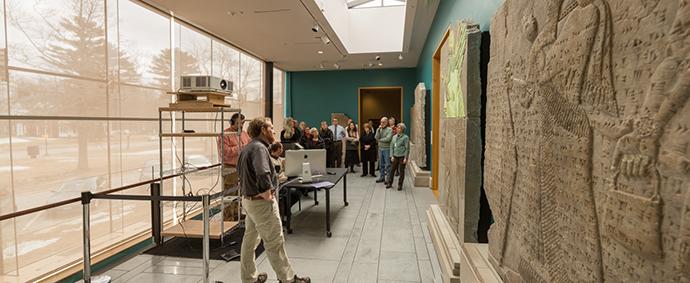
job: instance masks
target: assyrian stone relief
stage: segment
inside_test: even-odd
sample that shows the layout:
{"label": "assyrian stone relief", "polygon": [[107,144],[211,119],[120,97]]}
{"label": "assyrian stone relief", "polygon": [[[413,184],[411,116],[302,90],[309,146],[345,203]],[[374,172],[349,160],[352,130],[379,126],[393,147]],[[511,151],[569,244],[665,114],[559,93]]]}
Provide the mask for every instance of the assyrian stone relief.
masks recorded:
{"label": "assyrian stone relief", "polygon": [[441,72],[440,109],[448,110],[447,103],[453,103],[452,111],[445,111],[440,120],[440,150],[441,154],[437,165],[439,169],[439,180],[440,202],[446,216],[461,242],[476,242],[481,190],[481,146],[480,123],[481,92],[479,63],[481,36],[478,25],[459,22],[452,25],[447,41],[441,49]]}
{"label": "assyrian stone relief", "polygon": [[410,160],[416,163],[418,167],[423,168],[427,166],[426,162],[427,158],[426,153],[425,128],[425,108],[426,88],[424,83],[419,83],[415,90],[415,101],[411,109],[410,150]]}
{"label": "assyrian stone relief", "polygon": [[485,187],[495,222],[489,232],[489,245],[492,262],[507,282],[690,282],[690,84],[690,0],[506,0],[494,16],[491,26],[492,40],[487,100]]}

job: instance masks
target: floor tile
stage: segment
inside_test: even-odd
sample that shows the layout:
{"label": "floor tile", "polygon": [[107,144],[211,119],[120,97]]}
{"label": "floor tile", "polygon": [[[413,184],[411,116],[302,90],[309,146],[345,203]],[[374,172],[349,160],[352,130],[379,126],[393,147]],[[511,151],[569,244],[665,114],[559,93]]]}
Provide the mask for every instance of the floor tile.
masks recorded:
{"label": "floor tile", "polygon": [[[430,204],[435,204],[436,200],[431,191],[423,188],[412,188],[407,181],[403,191],[387,190],[373,178],[361,178],[350,174],[348,178],[348,206],[342,206],[342,185],[334,188],[331,195],[331,229],[334,237],[328,238],[325,234],[325,191],[318,192],[319,205],[315,207],[312,194],[302,200],[302,211],[297,211],[297,206],[293,207],[293,234],[286,234],[286,249],[294,270],[300,275],[310,276],[313,282],[378,282],[382,283],[397,282],[439,282],[440,269],[426,225],[426,210]],[[159,257],[139,255],[105,272],[116,282],[202,282],[202,261],[198,259]],[[210,280],[228,283],[240,282],[240,262],[211,261]],[[256,259],[257,270],[269,273],[269,282],[277,282],[277,278],[270,265],[265,252]]]}
{"label": "floor tile", "polygon": [[387,252],[382,252],[379,267],[379,279],[382,280],[418,281],[420,281],[420,275],[417,258],[415,253]]}

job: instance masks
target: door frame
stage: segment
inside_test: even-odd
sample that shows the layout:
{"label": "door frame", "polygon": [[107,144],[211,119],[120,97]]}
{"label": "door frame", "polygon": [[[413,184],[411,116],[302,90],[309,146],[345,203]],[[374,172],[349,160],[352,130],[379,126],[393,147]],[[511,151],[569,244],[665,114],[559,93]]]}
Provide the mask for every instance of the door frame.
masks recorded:
{"label": "door frame", "polygon": [[[400,102],[400,109],[401,117],[396,117],[398,123],[404,123],[404,110],[403,112],[404,106],[404,88],[401,86],[392,86],[388,87],[358,87],[358,101],[357,124],[358,130],[360,130],[361,122],[362,105],[361,100],[362,92],[368,90],[379,90],[386,89],[395,90],[399,90]],[[377,129],[371,129],[375,131]]]}
{"label": "door frame", "polygon": [[445,44],[450,33],[450,25],[449,25],[437,47],[432,57],[432,86],[431,90],[432,108],[432,137],[431,142],[432,160],[431,158],[432,166],[431,165],[432,181],[431,188],[434,192],[438,198],[438,191],[440,159],[440,118],[441,112],[440,105],[441,101],[440,84],[441,51]]}

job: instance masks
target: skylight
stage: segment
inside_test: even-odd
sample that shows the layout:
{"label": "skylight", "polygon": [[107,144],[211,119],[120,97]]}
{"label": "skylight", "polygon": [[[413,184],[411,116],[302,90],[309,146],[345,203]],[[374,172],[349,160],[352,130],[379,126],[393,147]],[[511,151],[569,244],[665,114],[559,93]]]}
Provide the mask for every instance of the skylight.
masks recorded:
{"label": "skylight", "polygon": [[406,0],[346,0],[347,2],[348,8],[367,8],[384,7],[397,6],[401,6],[405,5]]}

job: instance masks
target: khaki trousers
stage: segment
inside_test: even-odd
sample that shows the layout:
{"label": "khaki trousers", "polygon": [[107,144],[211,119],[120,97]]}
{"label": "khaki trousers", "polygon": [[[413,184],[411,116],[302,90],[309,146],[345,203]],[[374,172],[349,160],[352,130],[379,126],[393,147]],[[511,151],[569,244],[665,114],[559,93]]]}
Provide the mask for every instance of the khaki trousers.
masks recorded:
{"label": "khaki trousers", "polygon": [[255,282],[258,276],[256,268],[255,255],[255,250],[262,239],[264,242],[264,247],[269,261],[279,280],[283,282],[292,282],[295,275],[288,258],[284,246],[284,240],[278,204],[275,197],[272,201],[262,200],[251,200],[242,198],[242,205],[246,212],[245,229],[241,250],[241,276],[242,282],[246,283]]}

